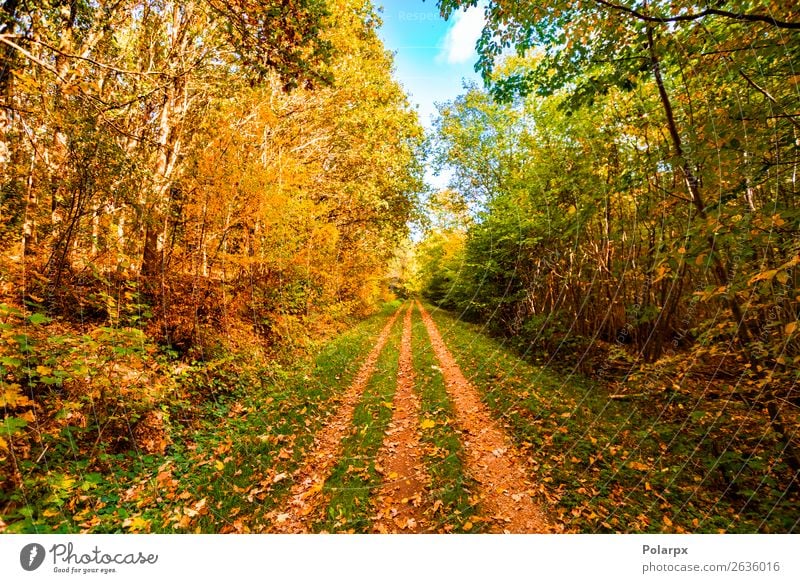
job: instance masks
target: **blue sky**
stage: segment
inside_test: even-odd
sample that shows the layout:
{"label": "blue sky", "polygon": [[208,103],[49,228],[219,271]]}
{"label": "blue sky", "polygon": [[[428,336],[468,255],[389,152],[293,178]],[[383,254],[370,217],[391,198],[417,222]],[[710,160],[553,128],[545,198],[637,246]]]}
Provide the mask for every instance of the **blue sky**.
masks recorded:
{"label": "blue sky", "polygon": [[483,9],[477,8],[455,14],[448,22],[440,17],[435,0],[374,0],[375,5],[384,9],[380,15],[383,22],[380,35],[387,49],[395,53],[395,78],[405,87],[412,103],[419,107],[421,123],[430,128],[430,118],[436,111],[434,103],[448,101],[463,93],[463,79],[478,81],[479,77],[473,68],[477,58],[474,47],[483,25]]}
{"label": "blue sky", "polygon": [[[435,0],[373,0],[375,5],[384,8],[380,14],[383,24],[380,35],[387,49],[395,53],[395,77],[408,93],[410,102],[417,107],[422,124],[427,128],[431,128],[431,120],[436,112],[435,104],[452,100],[463,92],[464,80],[479,81],[479,75],[473,70],[477,57],[474,48],[483,26],[483,9],[479,7],[455,14],[447,22],[440,17]],[[446,177],[435,177],[428,173],[428,182],[438,187],[446,186]]]}

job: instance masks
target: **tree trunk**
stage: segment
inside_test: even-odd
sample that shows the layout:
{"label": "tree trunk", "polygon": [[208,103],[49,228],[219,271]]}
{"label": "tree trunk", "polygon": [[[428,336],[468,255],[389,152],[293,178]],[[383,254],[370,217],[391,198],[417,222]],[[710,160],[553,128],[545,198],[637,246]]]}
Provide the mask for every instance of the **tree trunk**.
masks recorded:
{"label": "tree trunk", "polygon": [[[682,141],[676,124],[672,107],[661,73],[660,64],[655,48],[653,30],[649,25],[647,31],[648,45],[653,72],[666,119],[676,158],[679,163],[691,200],[698,216],[706,223],[708,217],[700,188],[700,183],[692,168],[691,162],[683,149]],[[743,347],[748,345],[753,334],[748,323],[744,318],[743,313],[735,294],[731,293],[727,299],[727,304],[737,324],[737,334]],[[716,282],[720,286],[727,287],[730,283],[728,270],[716,248],[716,244],[713,235],[707,235],[708,250],[714,266],[713,271]]]}
{"label": "tree trunk", "polygon": [[[689,158],[684,151],[669,98],[661,74],[659,60],[655,51],[653,29],[648,25],[647,32],[648,46],[655,79],[666,118],[676,157],[680,163],[691,199],[699,217],[705,222],[708,217],[701,194],[699,181],[693,172]],[[781,417],[780,410],[775,401],[774,391],[768,390],[763,398],[759,399],[759,403],[766,406],[772,427],[780,436],[784,447],[783,458],[795,472],[800,471],[800,454],[788,435]],[[754,370],[759,363],[748,348],[751,338],[757,336],[745,320],[740,306],[734,292],[730,293],[727,302],[737,325],[737,336]],[[718,285],[726,287],[730,284],[728,271],[716,250],[713,235],[708,235],[707,239],[709,252],[714,264],[714,274]]]}
{"label": "tree trunk", "polygon": [[163,243],[167,240],[167,235],[169,196],[174,179],[174,171],[181,149],[181,131],[187,111],[188,90],[185,67],[189,60],[187,54],[190,36],[187,32],[193,17],[191,7],[182,8],[179,3],[173,3],[171,13],[171,22],[167,23],[168,42],[171,47],[169,69],[173,72],[172,82],[166,90],[165,99],[159,118],[158,147],[154,161],[154,178],[151,194],[151,200],[144,206],[147,210],[141,271],[142,275],[151,276],[161,272],[164,259]]}

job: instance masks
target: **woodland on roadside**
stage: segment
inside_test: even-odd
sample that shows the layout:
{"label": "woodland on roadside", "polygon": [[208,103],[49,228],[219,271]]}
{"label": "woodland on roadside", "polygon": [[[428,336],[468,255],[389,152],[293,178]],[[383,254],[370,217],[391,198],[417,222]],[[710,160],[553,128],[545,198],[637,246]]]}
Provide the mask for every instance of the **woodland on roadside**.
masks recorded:
{"label": "woodland on roadside", "polygon": [[20,464],[61,456],[72,444],[94,459],[101,450],[163,452],[166,444],[166,404],[180,399],[201,400],[239,376],[244,363],[270,359],[275,352],[302,347],[372,309],[385,296],[384,265],[407,230],[421,186],[421,128],[399,85],[391,78],[391,58],[376,35],[377,16],[367,0],[285,2],[272,0],[124,1],[107,2],[6,0],[1,6],[0,155],[2,166],[0,205],[2,354],[0,364],[3,429],[1,436],[3,511],[24,506],[20,494],[52,489],[47,479],[20,470]]}
{"label": "woodland on roadside", "polygon": [[[706,516],[724,504],[730,513],[704,530],[796,532],[800,493],[800,184],[800,9],[788,0],[655,1],[610,0],[488,0],[477,65],[485,84],[465,86],[463,96],[443,104],[428,136],[392,73],[392,57],[376,34],[381,18],[370,0],[2,0],[0,15],[0,532],[244,532],[269,523],[256,507],[280,507],[292,472],[328,415],[327,401],[345,386],[397,298],[421,297],[495,338],[506,350],[577,387],[567,395],[556,389],[538,405],[552,413],[525,410],[530,389],[515,385],[516,368],[497,372],[454,323],[443,335],[512,438],[547,451],[544,501],[563,506],[561,522],[578,531],[689,531],[701,522],[674,525],[667,515],[685,492],[710,491]],[[653,456],[619,461],[630,474],[624,487],[576,485],[569,471],[588,473],[629,448],[627,423],[633,417],[649,427]],[[637,509],[626,524],[606,517],[627,487],[658,499],[652,516]],[[449,189],[433,192],[423,180],[426,165],[451,176]],[[588,448],[585,456],[557,450],[563,429]],[[479,3],[475,0],[439,0],[443,17]],[[245,469],[255,452],[286,470]],[[435,446],[459,459],[456,433]],[[468,532],[466,494],[456,513]]]}
{"label": "woodland on roadside", "polygon": [[[740,473],[778,467],[777,491],[796,490],[800,463],[800,365],[798,266],[800,262],[800,104],[796,66],[800,53],[798,8],[789,2],[608,2],[601,0],[522,3],[498,0],[488,3],[489,23],[478,45],[486,88],[472,86],[457,100],[442,105],[432,141],[432,162],[453,172],[452,190],[436,194],[433,231],[417,248],[418,284],[431,301],[487,328],[539,361],[608,381],[614,397],[651,407],[655,416],[690,416],[687,429],[698,432],[698,447],[712,448],[726,491],[735,492]],[[444,1],[446,11],[475,2]]]}

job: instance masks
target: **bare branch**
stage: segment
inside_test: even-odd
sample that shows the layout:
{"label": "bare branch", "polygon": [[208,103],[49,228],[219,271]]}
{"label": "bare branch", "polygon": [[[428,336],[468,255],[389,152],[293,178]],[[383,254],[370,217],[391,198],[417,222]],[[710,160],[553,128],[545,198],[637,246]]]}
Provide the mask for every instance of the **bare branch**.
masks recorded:
{"label": "bare branch", "polygon": [[91,58],[82,55],[78,55],[67,53],[45,42],[38,39],[26,39],[46,48],[67,58],[85,61],[99,67],[110,70],[117,73],[127,75],[154,76],[167,76],[168,73],[161,71],[139,71],[122,69],[108,64],[99,62]]}
{"label": "bare branch", "polygon": [[638,11],[632,8],[610,2],[607,0],[593,0],[598,4],[617,11],[626,13],[642,21],[654,23],[685,22],[698,20],[710,16],[719,16],[735,20],[746,22],[759,22],[769,24],[778,28],[800,30],[800,22],[784,21],[778,20],[769,15],[742,13],[738,13],[712,8],[707,8],[699,12],[674,16],[651,16]]}

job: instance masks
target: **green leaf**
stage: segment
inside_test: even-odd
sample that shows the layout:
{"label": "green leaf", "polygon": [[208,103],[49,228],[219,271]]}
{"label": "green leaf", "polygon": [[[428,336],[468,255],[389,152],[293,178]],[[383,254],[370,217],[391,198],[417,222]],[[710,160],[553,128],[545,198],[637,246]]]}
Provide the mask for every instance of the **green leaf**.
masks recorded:
{"label": "green leaf", "polygon": [[43,314],[39,313],[35,313],[30,315],[28,319],[32,324],[37,325],[41,325],[46,324],[52,321],[52,319]]}
{"label": "green leaf", "polygon": [[4,435],[12,435],[20,431],[20,430],[28,425],[28,423],[25,419],[18,417],[10,417],[3,420],[0,424],[0,432]]}

